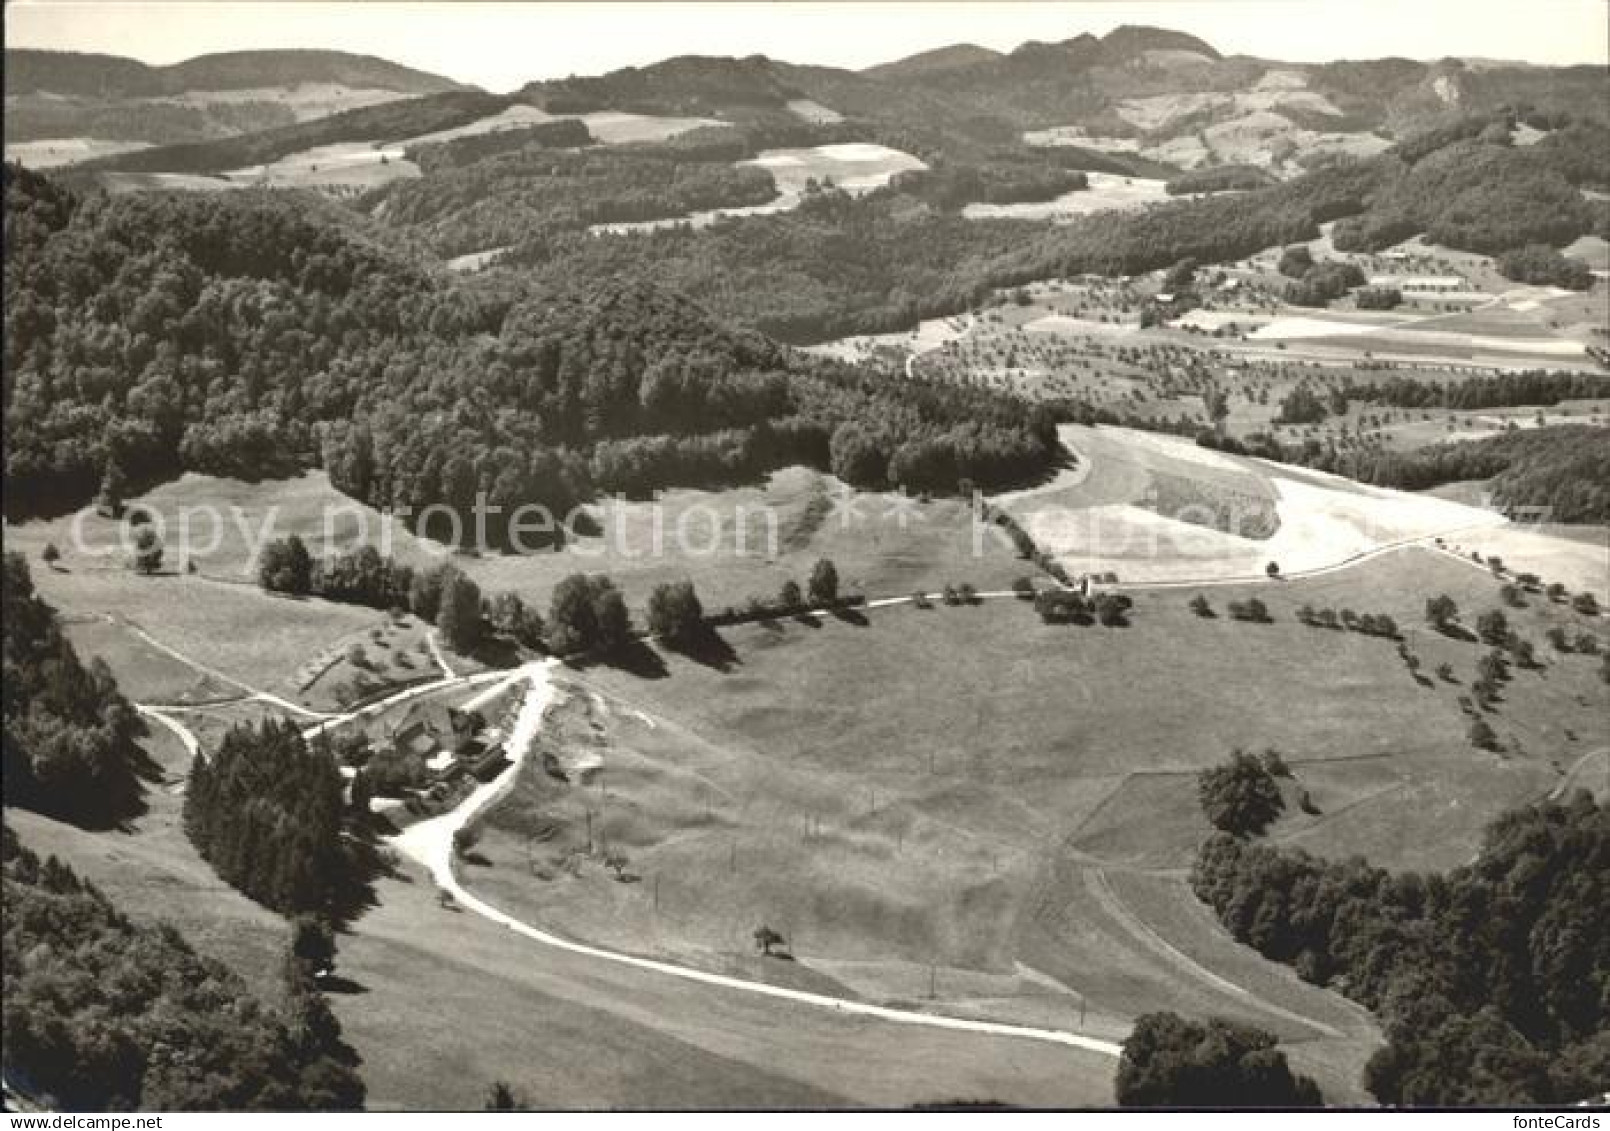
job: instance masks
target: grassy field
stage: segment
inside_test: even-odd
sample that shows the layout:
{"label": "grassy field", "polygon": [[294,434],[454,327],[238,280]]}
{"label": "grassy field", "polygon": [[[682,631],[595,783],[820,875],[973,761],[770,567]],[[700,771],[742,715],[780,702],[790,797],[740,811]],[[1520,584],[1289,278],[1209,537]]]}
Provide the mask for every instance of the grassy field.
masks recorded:
{"label": "grassy field", "polygon": [[1061,430],[1065,445],[1080,456],[1080,464],[1042,489],[1005,496],[1004,505],[1019,517],[1036,541],[1074,573],[1114,571],[1125,582],[1175,581],[1220,577],[1256,577],[1273,561],[1287,574],[1326,567],[1405,539],[1503,522],[1492,512],[1428,496],[1365,487],[1338,477],[1214,452],[1181,438],[1126,429],[1069,426]]}
{"label": "grassy field", "polygon": [[[1103,1056],[1028,1042],[899,1027],[710,989],[539,948],[477,917],[439,907],[427,876],[406,864],[376,883],[374,905],[343,931],[332,1003],[358,1053],[373,1110],[479,1108],[493,1079],[509,1081],[528,1103],[541,1108],[814,1108],[830,1106],[899,1106],[924,1101],[993,1099],[1038,1106],[1110,1105],[1113,1061]],[[165,775],[148,793],[148,811],[119,832],[90,833],[13,808],[5,818],[34,851],[60,856],[138,919],[170,921],[202,951],[235,967],[266,1000],[279,1001],[281,963],[290,932],[283,920],[222,884],[184,838],[179,818],[182,797],[173,790],[185,764],[182,749],[166,732],[155,727],[148,747]]]}
{"label": "grassy field", "polygon": [[1164,190],[1164,181],[1093,172],[1087,174],[1089,188],[1064,194],[1049,201],[1008,204],[971,203],[963,209],[963,215],[974,219],[1003,219],[1069,221],[1095,212],[1132,210],[1171,199]]}
{"label": "grassy field", "polygon": [[[348,551],[363,540],[418,567],[451,561],[490,593],[513,590],[545,612],[553,585],[572,572],[606,572],[617,580],[634,610],[641,610],[656,583],[693,578],[707,611],[741,603],[751,596],[772,597],[789,578],[802,583],[820,556],[836,561],[843,589],[882,597],[967,581],[982,589],[1003,588],[1028,569],[997,537],[985,537],[975,559],[970,511],[956,499],[924,502],[891,494],[850,491],[834,478],[797,466],[779,471],[753,486],[718,491],[666,490],[654,503],[612,498],[588,509],[598,529],[557,552],[477,557],[450,553],[443,544],[413,536],[398,523],[384,525],[378,513],[331,489],[322,472],[256,484],[189,474],[154,490],[139,501],[176,532],[185,510],[203,505],[236,515],[216,534],[201,517],[191,521],[198,575],[141,579],[121,567],[115,524],[96,517],[82,521],[87,553],[73,550],[73,517],[7,527],[7,542],[36,563],[46,542],[63,550],[65,573],[34,565],[44,595],[69,612],[109,610],[119,601],[165,609],[175,586],[234,612],[248,628],[259,617],[281,617],[287,636],[301,641],[301,626],[323,626],[285,669],[273,640],[269,672],[291,674],[306,661],[376,624],[374,611],[263,596],[255,584],[255,551],[262,541],[298,533],[315,553]],[[174,617],[201,616],[201,610],[174,609]]]}
{"label": "grassy field", "polygon": [[[1592,657],[1546,655],[1542,672],[1516,672],[1492,721],[1505,746],[1498,754],[1471,749],[1460,704],[1483,648],[1421,628],[1424,598],[1446,590],[1471,619],[1497,602],[1497,582],[1441,553],[1406,550],[1322,579],[1214,590],[1215,619],[1192,616],[1187,591],[1137,592],[1133,626],[1119,629],[1043,627],[1024,604],[869,611],[865,625],[835,619],[725,631],[726,653],[583,672],[512,797],[488,818],[469,882],[495,903],[532,921],[626,950],[763,975],[749,935],[763,923],[784,933],[798,962],[771,970],[876,1001],[937,1004],[950,1011],[1067,1025],[1120,1038],[1136,1012],[1153,1007],[1224,1013],[1279,1031],[1341,1096],[1353,1095],[1373,1031],[1348,1007],[1239,949],[1194,918],[1177,880],[1207,828],[1195,800],[1194,773],[1237,747],[1280,749],[1294,769],[1289,810],[1270,834],[1278,841],[1400,868],[1448,868],[1469,859],[1484,824],[1501,810],[1552,790],[1601,737],[1605,695]],[[1393,615],[1427,673],[1446,660],[1456,682],[1416,682],[1388,640],[1298,625],[1293,613],[1304,602]],[[1550,623],[1588,623],[1560,607],[1535,602],[1511,618],[1534,641]],[[1257,592],[1276,623],[1250,626],[1224,617],[1223,602]],[[601,863],[606,850],[627,855],[624,883]],[[1305,789],[1317,813],[1296,808]]]}

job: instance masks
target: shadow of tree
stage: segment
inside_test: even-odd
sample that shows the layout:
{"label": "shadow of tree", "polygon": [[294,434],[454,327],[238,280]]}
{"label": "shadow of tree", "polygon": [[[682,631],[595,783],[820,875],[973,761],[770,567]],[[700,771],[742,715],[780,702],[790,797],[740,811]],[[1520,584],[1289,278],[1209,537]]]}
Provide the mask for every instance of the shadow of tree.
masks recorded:
{"label": "shadow of tree", "polygon": [[676,652],[696,662],[723,672],[728,672],[741,663],[736,652],[713,627],[703,626],[701,631],[695,636],[670,646]]}

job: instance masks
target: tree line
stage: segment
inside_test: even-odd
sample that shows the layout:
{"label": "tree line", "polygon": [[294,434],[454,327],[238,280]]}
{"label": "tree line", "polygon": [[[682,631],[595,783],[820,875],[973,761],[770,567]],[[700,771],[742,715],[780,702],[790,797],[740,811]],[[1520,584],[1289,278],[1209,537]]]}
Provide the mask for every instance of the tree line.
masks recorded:
{"label": "tree line", "polygon": [[5,1025],[4,1068],[7,1087],[48,1108],[85,1111],[126,1110],[353,1110],[361,1108],[366,1091],[356,1071],[357,1059],[323,997],[302,973],[294,951],[288,955],[286,995],[277,1009],[254,997],[233,970],[196,952],[170,925],[134,923],[99,890],[53,856],[41,861],[6,825],[0,854],[3,900]]}
{"label": "tree line", "polygon": [[558,521],[601,488],[642,491],[683,483],[731,482],[798,460],[826,469],[831,433],[848,419],[878,420],[888,461],[866,484],[886,488],[891,467],[924,489],[951,490],[960,474],[991,484],[1041,473],[1054,455],[1027,405],[1002,393],[938,384],[796,353],[754,333],[726,329],[688,299],[630,277],[485,284],[442,278],[362,235],[363,222],[334,206],[280,193],[142,194],[80,200],[48,179],[9,165],[4,176],[10,237],[5,248],[6,502],[10,514],[78,505],[111,473],[135,490],[186,469],[253,478],[324,464],[337,488],[378,507],[421,513],[440,506],[467,523],[478,493],[508,518],[526,504],[540,504]]}
{"label": "tree line", "polygon": [[3,707],[4,717],[3,774],[5,803],[26,806],[80,823],[106,825],[132,815],[140,805],[140,772],[147,759],[137,743],[146,733],[146,725],[119,689],[104,661],[95,656],[86,666],[62,631],[55,610],[36,593],[26,562],[18,553],[6,553],[3,565]]}
{"label": "tree line", "polygon": [[1389,1043],[1369,1060],[1364,1082],[1380,1102],[1396,1105],[1480,1106],[1575,1102],[1600,1092],[1610,1075],[1610,1047],[1604,1040],[1610,990],[1610,814],[1583,790],[1566,798],[1509,811],[1490,825],[1476,861],[1444,874],[1391,873],[1358,859],[1334,862],[1221,834],[1204,844],[1192,872],[1192,887],[1235,937],[1317,984],[1334,987],[1379,1014]]}
{"label": "tree line", "polygon": [[269,718],[256,725],[243,723],[231,728],[214,750],[197,753],[187,782],[183,810],[186,835],[223,880],[261,904],[288,915],[304,912],[330,916],[347,904],[359,871],[344,834],[346,811],[343,781],[332,756],[326,749],[310,747],[293,721]]}

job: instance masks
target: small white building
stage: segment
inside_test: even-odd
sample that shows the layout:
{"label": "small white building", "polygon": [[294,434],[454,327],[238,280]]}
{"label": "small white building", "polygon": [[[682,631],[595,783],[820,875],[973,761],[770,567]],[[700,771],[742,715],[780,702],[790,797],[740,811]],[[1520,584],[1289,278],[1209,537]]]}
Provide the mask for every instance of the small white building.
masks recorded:
{"label": "small white building", "polygon": [[1369,284],[1373,287],[1390,287],[1407,290],[1438,292],[1459,291],[1467,286],[1466,280],[1459,276],[1376,275],[1370,277]]}

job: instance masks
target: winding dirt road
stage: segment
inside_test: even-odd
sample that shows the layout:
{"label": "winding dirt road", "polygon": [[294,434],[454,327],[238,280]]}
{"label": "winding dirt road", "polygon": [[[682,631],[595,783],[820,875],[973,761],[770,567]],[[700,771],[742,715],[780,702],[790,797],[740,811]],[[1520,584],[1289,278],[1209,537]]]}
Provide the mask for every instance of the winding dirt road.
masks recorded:
{"label": "winding dirt road", "polygon": [[552,660],[522,668],[521,673],[532,682],[506,747],[511,765],[493,782],[478,788],[466,801],[448,813],[410,827],[392,841],[398,850],[424,866],[443,890],[449,892],[458,905],[539,944],[602,961],[623,965],[722,989],[764,996],[894,1023],[1026,1039],[1074,1047],[1117,1058],[1123,1052],[1120,1045],[1064,1031],[958,1018],[945,1015],[896,1009],[714,973],[580,943],[550,933],[513,917],[473,894],[459,882],[453,867],[453,835],[511,789],[554,694],[550,675],[557,662]]}

